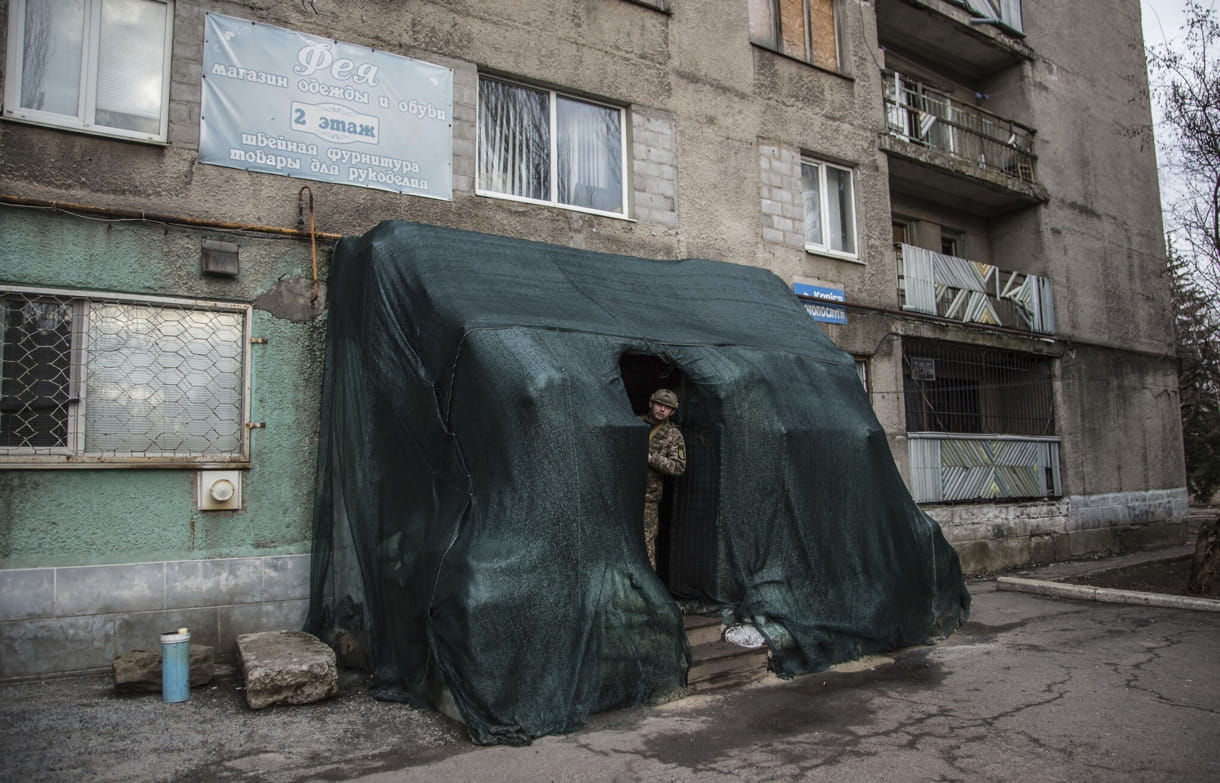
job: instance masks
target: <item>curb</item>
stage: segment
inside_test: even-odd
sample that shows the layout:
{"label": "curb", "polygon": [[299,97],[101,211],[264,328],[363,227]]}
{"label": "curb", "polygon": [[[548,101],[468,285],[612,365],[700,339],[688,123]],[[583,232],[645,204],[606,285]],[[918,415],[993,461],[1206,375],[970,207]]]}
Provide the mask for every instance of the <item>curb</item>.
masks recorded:
{"label": "curb", "polygon": [[1032,593],[1038,595],[1111,603],[1128,604],[1216,612],[1220,611],[1220,600],[1186,596],[1179,596],[1088,586],[1014,577],[999,577],[996,581],[998,590]]}

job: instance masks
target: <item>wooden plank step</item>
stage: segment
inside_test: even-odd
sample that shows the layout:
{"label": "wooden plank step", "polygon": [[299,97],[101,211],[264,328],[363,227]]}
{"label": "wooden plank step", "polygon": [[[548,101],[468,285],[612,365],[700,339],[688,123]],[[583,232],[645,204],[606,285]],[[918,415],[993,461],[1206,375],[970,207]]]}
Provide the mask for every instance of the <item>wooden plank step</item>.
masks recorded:
{"label": "wooden plank step", "polygon": [[749,649],[721,641],[692,646],[692,660],[687,676],[688,693],[748,683],[767,675],[768,648]]}
{"label": "wooden plank step", "polygon": [[685,630],[688,641],[692,648],[701,645],[721,641],[724,627],[718,618],[698,615],[684,615]]}

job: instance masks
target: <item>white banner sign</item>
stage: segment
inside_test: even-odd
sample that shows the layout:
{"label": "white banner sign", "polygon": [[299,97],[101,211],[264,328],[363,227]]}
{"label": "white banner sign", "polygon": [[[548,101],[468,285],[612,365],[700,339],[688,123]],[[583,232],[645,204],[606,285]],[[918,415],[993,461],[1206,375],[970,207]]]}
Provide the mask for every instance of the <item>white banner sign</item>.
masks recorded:
{"label": "white banner sign", "polygon": [[447,68],[383,52],[240,19],[208,13],[205,33],[199,159],[202,163],[450,200],[452,193],[452,71]]}

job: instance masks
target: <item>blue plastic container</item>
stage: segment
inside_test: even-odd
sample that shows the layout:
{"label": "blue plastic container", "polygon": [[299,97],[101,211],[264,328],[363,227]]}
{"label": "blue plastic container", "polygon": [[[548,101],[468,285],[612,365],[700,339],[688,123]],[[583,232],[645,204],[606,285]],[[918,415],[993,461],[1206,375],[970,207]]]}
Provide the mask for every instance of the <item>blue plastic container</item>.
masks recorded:
{"label": "blue plastic container", "polygon": [[162,693],[164,702],[182,702],[188,700],[190,695],[189,647],[190,635],[188,629],[182,628],[175,632],[162,633],[160,637],[162,653]]}

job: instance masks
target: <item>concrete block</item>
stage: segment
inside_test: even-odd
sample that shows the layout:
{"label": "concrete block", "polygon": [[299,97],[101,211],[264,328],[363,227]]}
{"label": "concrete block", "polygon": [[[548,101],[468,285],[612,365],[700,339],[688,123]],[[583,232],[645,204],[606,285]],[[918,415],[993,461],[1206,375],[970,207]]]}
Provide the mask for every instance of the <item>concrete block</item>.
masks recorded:
{"label": "concrete block", "polygon": [[635,165],[633,170],[637,177],[644,177],[648,176],[657,177],[661,177],[661,168],[658,164],[637,158]]}
{"label": "concrete block", "polygon": [[674,152],[671,150],[656,148],[650,148],[647,159],[658,163],[672,165],[676,163]]}
{"label": "concrete block", "polygon": [[1108,555],[1117,552],[1113,529],[1108,528],[1069,531],[1070,549],[1072,558],[1078,558],[1096,555]]}
{"label": "concrete block", "polygon": [[259,709],[275,704],[304,704],[331,697],[338,693],[338,681],[335,651],[310,634],[298,631],[270,631],[238,636],[237,642],[243,673],[247,703],[253,709]]}
{"label": "concrete block", "polygon": [[296,555],[272,556],[263,559],[263,589],[262,600],[274,602],[294,600],[308,600],[309,594],[311,559],[309,554]]}
{"label": "concrete block", "polygon": [[1115,530],[1118,551],[1122,553],[1150,550],[1185,544],[1188,534],[1188,523],[1183,521],[1163,521],[1119,528]]}
{"label": "concrete block", "polygon": [[151,648],[158,643],[161,634],[183,627],[189,627],[193,643],[219,647],[219,624],[217,607],[199,607],[191,609],[178,609],[117,615],[114,619],[112,655],[128,649]]}
{"label": "concrete block", "polygon": [[92,615],[122,612],[161,610],[165,604],[165,563],[139,563],[134,564],[57,568],[56,574],[55,616]]}
{"label": "concrete block", "polygon": [[953,545],[958,554],[963,572],[968,575],[991,573],[1017,567],[1030,562],[1030,549],[1028,539],[1004,541],[981,541],[965,542]]}
{"label": "concrete block", "polygon": [[764,240],[770,242],[784,244],[784,233],[771,228],[764,227],[762,234]]}
{"label": "concrete block", "polygon": [[1030,537],[1030,553],[1031,563],[1046,563],[1059,562],[1071,558],[1069,535],[1062,533],[1058,534],[1040,535]]}
{"label": "concrete block", "polygon": [[672,180],[668,180],[661,178],[657,178],[654,182],[650,183],[649,191],[665,196],[672,197],[676,195],[675,185]]}
{"label": "concrete block", "polygon": [[35,568],[0,571],[0,622],[15,620],[52,617],[54,613],[54,568]]}
{"label": "concrete block", "polygon": [[309,607],[309,600],[300,600],[227,607],[219,607],[217,611],[218,633],[217,651],[220,656],[236,653],[236,638],[241,635],[285,628],[303,628]]}
{"label": "concrete block", "polygon": [[165,586],[166,598],[165,609],[248,603],[255,603],[262,599],[264,576],[263,558],[234,558],[224,559],[167,562],[165,566]]}
{"label": "concrete block", "polygon": [[113,624],[111,616],[89,616],[0,623],[0,678],[35,675],[50,672],[65,672],[108,667],[113,656]]}

